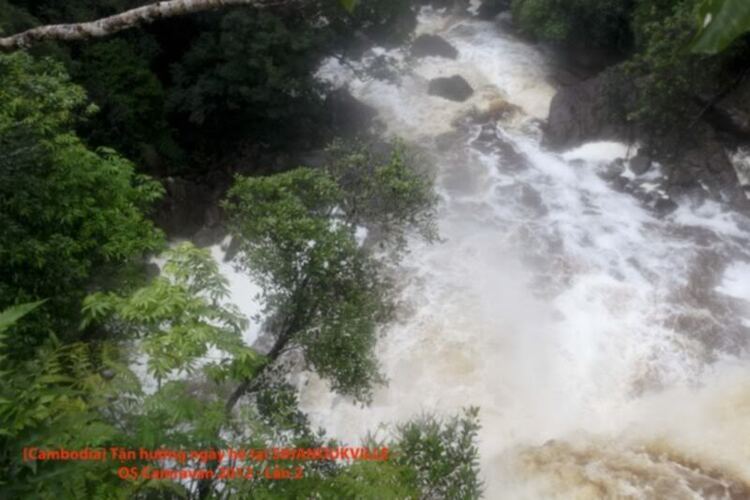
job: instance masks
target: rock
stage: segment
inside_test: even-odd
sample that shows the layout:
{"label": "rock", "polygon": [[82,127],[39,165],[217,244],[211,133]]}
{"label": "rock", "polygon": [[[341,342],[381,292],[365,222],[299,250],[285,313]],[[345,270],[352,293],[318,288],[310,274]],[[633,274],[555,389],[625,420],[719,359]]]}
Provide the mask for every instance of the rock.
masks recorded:
{"label": "rock", "polygon": [[205,226],[195,233],[195,234],[192,238],[193,243],[197,246],[203,248],[212,246],[221,242],[226,235],[226,230],[221,226]]}
{"label": "rock", "polygon": [[240,251],[241,247],[241,243],[239,238],[235,237],[231,237],[229,244],[225,251],[225,255],[223,259],[224,262],[231,262],[237,256]]}
{"label": "rock", "polygon": [[651,166],[651,159],[640,150],[634,157],[629,160],[629,167],[632,172],[637,175],[641,175],[647,172]]}
{"label": "rock", "polygon": [[750,137],[750,80],[745,80],[718,102],[714,106],[714,110],[719,114],[725,128],[734,133],[741,136]]}
{"label": "rock", "polygon": [[544,144],[548,147],[559,150],[572,148],[585,142],[597,140],[629,140],[630,131],[625,122],[617,117],[621,116],[614,107],[616,101],[609,96],[612,87],[619,86],[620,92],[624,92],[622,80],[612,71],[605,71],[595,77],[561,89],[552,99],[547,122],[544,128]]}
{"label": "rock", "polygon": [[191,181],[183,178],[170,177],[163,180],[166,194],[155,216],[156,223],[166,232],[169,237],[190,237],[198,231],[205,225],[207,210],[216,204],[219,195],[208,183]]}
{"label": "rock", "polygon": [[713,199],[730,203],[737,209],[747,209],[749,204],[725,147],[711,127],[704,125],[699,125],[694,128],[694,133],[689,142],[686,142],[690,146],[681,151],[677,158],[664,162],[668,180],[665,186],[672,197],[687,196],[704,197],[708,196]]}
{"label": "rock", "polygon": [[599,172],[599,177],[607,181],[611,181],[619,177],[624,173],[625,169],[624,160],[622,159],[616,159],[605,167],[603,171]]}
{"label": "rock", "polygon": [[420,58],[421,57],[433,56],[454,59],[458,58],[458,51],[448,42],[440,36],[428,34],[423,34],[416,38],[413,43],[411,49],[412,56]]}
{"label": "rock", "polygon": [[458,75],[448,77],[441,77],[430,80],[428,88],[428,94],[441,97],[450,100],[460,102],[465,101],[473,95],[473,89],[464,78]]}
{"label": "rock", "polygon": [[417,0],[417,5],[430,6],[435,9],[446,9],[450,14],[461,15],[466,13],[470,6],[470,0]]}
{"label": "rock", "polygon": [[160,275],[161,271],[159,267],[155,262],[149,262],[144,265],[145,276],[148,281],[150,281]]}
{"label": "rock", "polygon": [[677,210],[678,206],[674,201],[668,198],[661,198],[656,201],[654,205],[654,209],[658,214],[663,215],[667,215]]}
{"label": "rock", "polygon": [[349,137],[360,135],[369,129],[377,113],[375,109],[363,103],[351,95],[348,89],[342,87],[329,93],[325,102],[325,107],[328,114],[332,130],[338,135]]}
{"label": "rock", "polygon": [[518,114],[522,113],[522,109],[518,106],[503,99],[497,98],[490,102],[490,103],[485,109],[473,111],[472,116],[474,120],[481,123],[489,121],[496,121],[510,118]]}
{"label": "rock", "polygon": [[464,139],[464,133],[458,130],[451,130],[451,131],[443,133],[439,135],[435,138],[435,145],[439,151],[446,151],[451,149]]}
{"label": "rock", "polygon": [[477,15],[480,19],[489,20],[494,18],[503,11],[510,9],[511,5],[511,0],[483,0],[477,11]]}

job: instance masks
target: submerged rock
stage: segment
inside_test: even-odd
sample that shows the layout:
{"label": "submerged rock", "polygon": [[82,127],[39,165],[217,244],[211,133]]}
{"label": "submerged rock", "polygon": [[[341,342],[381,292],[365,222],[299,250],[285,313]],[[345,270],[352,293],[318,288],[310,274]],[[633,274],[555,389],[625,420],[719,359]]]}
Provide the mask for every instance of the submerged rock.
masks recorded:
{"label": "submerged rock", "polygon": [[443,38],[437,35],[427,34],[423,34],[416,38],[413,43],[411,49],[412,56],[417,57],[422,57],[433,56],[454,59],[458,57],[458,50]]}
{"label": "submerged rock", "polygon": [[465,79],[459,75],[455,75],[450,77],[441,77],[430,80],[428,90],[428,94],[438,96],[450,100],[461,102],[465,101],[471,97],[474,93],[473,89]]}

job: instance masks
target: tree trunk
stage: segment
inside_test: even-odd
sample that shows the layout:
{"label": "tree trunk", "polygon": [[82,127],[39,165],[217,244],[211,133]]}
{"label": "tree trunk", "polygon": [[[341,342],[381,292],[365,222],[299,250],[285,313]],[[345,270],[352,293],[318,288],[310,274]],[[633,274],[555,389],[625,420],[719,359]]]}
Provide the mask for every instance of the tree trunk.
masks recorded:
{"label": "tree trunk", "polygon": [[46,25],[30,29],[21,33],[0,39],[0,50],[11,51],[28,47],[40,42],[49,40],[72,41],[103,37],[137,26],[151,23],[161,19],[237,5],[249,5],[259,7],[287,4],[294,0],[171,0],[158,2],[133,9],[112,16],[89,22],[66,24]]}

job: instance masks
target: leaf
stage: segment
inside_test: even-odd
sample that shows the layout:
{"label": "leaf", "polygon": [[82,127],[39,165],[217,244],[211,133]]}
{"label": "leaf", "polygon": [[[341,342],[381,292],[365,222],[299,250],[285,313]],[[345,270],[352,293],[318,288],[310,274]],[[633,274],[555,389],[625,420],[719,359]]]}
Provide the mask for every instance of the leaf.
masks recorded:
{"label": "leaf", "polygon": [[0,332],[4,331],[16,323],[18,320],[38,307],[46,301],[46,299],[40,301],[22,304],[10,307],[1,312],[0,313]]}
{"label": "leaf", "polygon": [[340,0],[341,5],[350,13],[352,13],[356,7],[359,2],[359,0]]}
{"label": "leaf", "polygon": [[750,2],[746,0],[705,0],[699,9],[701,28],[691,47],[693,53],[715,54],[724,50],[737,38],[750,30]]}

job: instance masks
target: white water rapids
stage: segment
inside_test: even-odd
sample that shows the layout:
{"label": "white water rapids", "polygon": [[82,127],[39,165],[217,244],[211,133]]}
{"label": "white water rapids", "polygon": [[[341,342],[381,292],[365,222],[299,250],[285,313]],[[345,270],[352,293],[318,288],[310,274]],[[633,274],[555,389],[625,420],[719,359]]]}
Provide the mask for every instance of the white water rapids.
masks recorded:
{"label": "white water rapids", "polygon": [[[321,68],[320,77],[348,88],[359,99],[376,109],[387,131],[421,148],[434,165],[442,201],[439,222],[444,242],[429,246],[415,241],[403,267],[403,310],[397,323],[385,329],[377,351],[389,384],[376,392],[373,404],[363,409],[331,393],[324,382],[307,373],[299,377],[303,409],[333,436],[354,444],[369,431],[428,412],[450,415],[469,405],[479,406],[482,428],[479,441],[486,498],[746,498],[750,493],[750,359],[747,354],[750,325],[750,221],[717,204],[681,202],[678,210],[661,218],[630,194],[616,190],[599,176],[613,159],[629,155],[628,146],[611,143],[589,144],[561,155],[543,150],[538,122],[545,117],[554,89],[549,82],[550,65],[543,55],[490,22],[458,18],[425,9],[417,31],[441,35],[459,50],[459,59],[408,59],[408,49],[376,50],[370,56],[390,64],[399,78],[392,82],[364,76],[365,63],[329,61]],[[430,77],[462,75],[476,91],[470,100],[461,104],[426,94]],[[505,102],[518,106],[497,120],[471,121],[463,118],[472,110],[505,109]],[[639,177],[642,190],[658,190],[659,172]],[[234,302],[245,305],[250,298],[239,290]]]}

